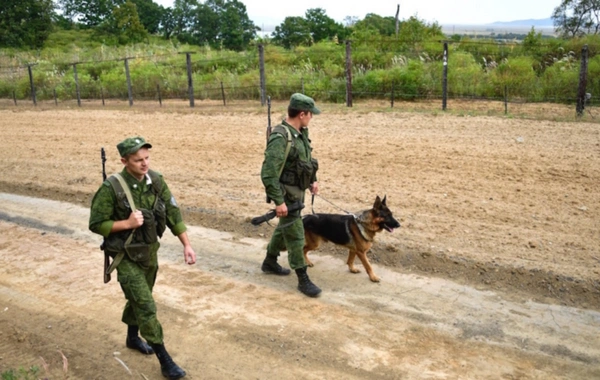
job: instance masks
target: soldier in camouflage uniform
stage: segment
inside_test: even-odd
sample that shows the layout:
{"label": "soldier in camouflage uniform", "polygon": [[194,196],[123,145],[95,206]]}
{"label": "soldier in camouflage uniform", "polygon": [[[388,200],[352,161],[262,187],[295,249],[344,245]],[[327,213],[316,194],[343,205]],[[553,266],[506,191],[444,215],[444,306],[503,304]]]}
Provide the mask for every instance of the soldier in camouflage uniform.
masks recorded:
{"label": "soldier in camouflage uniform", "polygon": [[[185,371],[175,364],[164,347],[162,327],[156,317],[156,307],[152,293],[158,269],[157,252],[160,244],[158,240],[167,226],[183,245],[184,261],[190,265],[195,263],[196,255],[189,241],[180,211],[162,175],[149,169],[149,150],[152,146],[141,137],[126,138],[117,146],[124,168],[119,174],[130,191],[137,210],[133,212],[126,197],[122,186],[115,185],[114,176],[105,181],[100,187],[92,200],[89,227],[91,231],[106,237],[103,246],[106,254],[114,257],[113,264],[116,268],[120,285],[127,300],[121,320],[128,326],[126,346],[146,354],[155,353],[160,361],[162,375],[170,379],[178,379],[185,376]],[[142,256],[131,255],[135,248]],[[148,344],[138,337],[138,331]]]}
{"label": "soldier in camouflage uniform", "polygon": [[277,262],[280,252],[287,249],[289,265],[296,273],[298,277],[298,289],[304,294],[311,297],[317,297],[322,290],[311,282],[307,274],[307,264],[303,256],[304,238],[304,230],[300,210],[288,213],[288,208],[296,202],[304,202],[305,190],[310,189],[311,194],[317,194],[319,189],[316,176],[317,162],[312,158],[310,141],[307,127],[314,114],[319,114],[320,110],[316,107],[313,99],[300,93],[296,93],[291,96],[287,118],[279,125],[274,128],[268,141],[261,171],[261,179],[265,188],[268,198],[276,204],[276,215],[280,218],[278,224],[268,245],[266,257],[261,267],[263,272],[281,275],[290,275],[290,269],[282,268]]}

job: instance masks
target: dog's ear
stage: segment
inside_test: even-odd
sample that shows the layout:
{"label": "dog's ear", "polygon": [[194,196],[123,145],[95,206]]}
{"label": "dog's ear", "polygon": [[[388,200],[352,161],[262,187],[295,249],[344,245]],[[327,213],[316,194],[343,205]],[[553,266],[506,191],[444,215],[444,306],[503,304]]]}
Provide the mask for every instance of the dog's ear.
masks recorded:
{"label": "dog's ear", "polygon": [[387,196],[385,194],[384,197],[382,201],[382,205],[387,206],[386,204],[386,200]]}
{"label": "dog's ear", "polygon": [[377,194],[375,201],[373,205],[373,209],[380,209],[381,207],[381,203],[382,203],[380,198]]}

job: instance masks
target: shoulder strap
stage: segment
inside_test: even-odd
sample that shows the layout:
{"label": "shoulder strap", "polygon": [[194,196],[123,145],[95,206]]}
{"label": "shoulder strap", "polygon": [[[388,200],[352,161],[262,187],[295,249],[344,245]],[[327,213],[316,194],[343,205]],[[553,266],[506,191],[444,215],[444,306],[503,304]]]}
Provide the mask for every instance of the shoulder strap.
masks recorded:
{"label": "shoulder strap", "polygon": [[162,190],[162,182],[159,174],[153,170],[149,170],[148,173],[152,182],[152,187],[157,195],[161,195],[160,194]]}
{"label": "shoulder strap", "polygon": [[115,190],[116,191],[123,191],[125,194],[133,212],[135,212],[137,209],[133,200],[130,189],[122,176],[118,173],[117,173],[109,177],[109,181]]}
{"label": "shoulder strap", "polygon": [[284,134],[278,131],[282,131],[281,130],[285,131],[285,135],[287,139],[287,143],[284,158],[283,163],[279,171],[278,177],[280,177],[283,171],[285,164],[286,161],[290,151],[292,143],[292,137],[291,132],[290,132],[288,127],[282,124],[278,126],[272,131],[275,133],[279,133]]}

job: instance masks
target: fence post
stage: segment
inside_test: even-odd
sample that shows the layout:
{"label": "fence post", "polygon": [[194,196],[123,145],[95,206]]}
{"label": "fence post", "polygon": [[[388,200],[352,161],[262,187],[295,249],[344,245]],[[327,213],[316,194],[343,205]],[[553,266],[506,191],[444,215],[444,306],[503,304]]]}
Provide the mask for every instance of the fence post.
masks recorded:
{"label": "fence post", "polygon": [[32,99],[34,106],[37,106],[36,94],[35,89],[32,72],[31,66],[33,65],[29,64],[28,65],[28,71],[30,82],[31,91]]}
{"label": "fence post", "polygon": [[504,101],[505,115],[507,114],[508,108],[508,88],[506,84],[504,87]]}
{"label": "fence post", "polygon": [[351,49],[351,41],[346,39],[346,103],[347,107],[352,107],[352,70]]}
{"label": "fence post", "polygon": [[195,104],[194,95],[193,80],[192,75],[191,54],[190,52],[186,52],[186,63],[187,67],[188,85],[188,91],[190,107],[194,108]]}
{"label": "fence post", "polygon": [[128,58],[125,58],[124,61],[125,66],[126,76],[128,91],[128,96],[130,108],[133,104],[133,98],[131,82],[130,73],[129,71]]}
{"label": "fence post", "polygon": [[226,106],[226,101],[224,88],[222,80],[220,83],[221,87],[221,91],[222,95],[223,105]]}
{"label": "fence post", "polygon": [[77,67],[76,69],[77,63],[74,63],[73,66],[75,83],[76,87],[76,93],[77,103],[79,107],[81,107],[80,90],[79,84],[78,82]]}
{"label": "fence post", "polygon": [[260,86],[260,96],[261,106],[265,106],[266,96],[266,82],[264,60],[264,48],[263,44],[259,44],[258,46],[259,52],[259,64]]}
{"label": "fence post", "polygon": [[392,80],[391,91],[391,108],[394,108],[394,80]]}
{"label": "fence post", "polygon": [[55,106],[58,106],[57,100],[56,89],[53,89],[53,93],[55,104]]}
{"label": "fence post", "polygon": [[157,91],[159,103],[159,106],[162,107],[162,99],[161,95],[160,86],[161,85],[157,84]]}
{"label": "fence post", "polygon": [[101,93],[102,105],[105,106],[105,101],[104,96],[103,89],[101,86]]}
{"label": "fence post", "polygon": [[17,106],[17,102],[15,90],[12,91],[13,97],[14,105]]}
{"label": "fence post", "polygon": [[444,41],[443,65],[443,69],[442,96],[442,109],[445,111],[447,108],[447,84],[448,62],[448,43]]}
{"label": "fence post", "polygon": [[588,59],[588,45],[584,45],[582,48],[581,59],[580,75],[579,80],[579,85],[577,97],[577,107],[576,109],[578,118],[582,116],[584,111],[586,98],[587,75]]}

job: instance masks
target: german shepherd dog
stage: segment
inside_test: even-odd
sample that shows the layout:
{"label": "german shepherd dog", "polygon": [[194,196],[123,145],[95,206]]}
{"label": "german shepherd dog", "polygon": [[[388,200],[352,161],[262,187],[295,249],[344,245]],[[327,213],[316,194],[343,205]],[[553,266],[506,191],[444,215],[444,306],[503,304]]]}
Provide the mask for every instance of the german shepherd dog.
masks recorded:
{"label": "german shepherd dog", "polygon": [[376,234],[384,229],[391,232],[401,224],[394,218],[392,213],[386,204],[386,196],[382,200],[377,196],[372,208],[363,211],[357,215],[327,214],[310,214],[303,217],[303,222],[305,234],[304,256],[307,264],[312,267],[314,265],[308,258],[307,253],[318,248],[322,242],[331,242],[349,249],[347,264],[351,273],[358,273],[361,271],[353,266],[356,255],[360,259],[369,277],[372,282],[380,282],[379,278],[375,275],[367,257],[367,252],[372,246]]}

